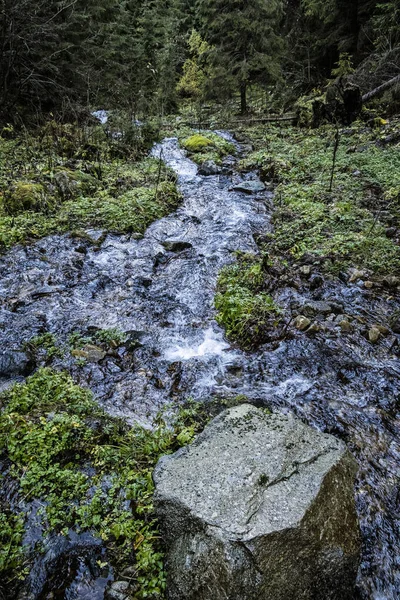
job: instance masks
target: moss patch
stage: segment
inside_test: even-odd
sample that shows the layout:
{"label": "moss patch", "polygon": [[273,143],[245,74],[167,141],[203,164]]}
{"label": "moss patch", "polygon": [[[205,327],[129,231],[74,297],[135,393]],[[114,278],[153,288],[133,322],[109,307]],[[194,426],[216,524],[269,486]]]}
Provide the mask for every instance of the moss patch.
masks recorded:
{"label": "moss patch", "polygon": [[275,185],[275,210],[273,214],[274,232],[261,233],[257,239],[260,253],[256,256],[239,255],[237,262],[220,273],[215,301],[218,322],[225,328],[228,337],[248,350],[263,343],[274,342],[291,335],[290,326],[296,313],[287,308],[283,314],[272,300],[284,286],[307,290],[306,282],[300,276],[302,267],[312,270],[311,265],[330,279],[340,275],[343,280],[356,269],[366,271],[378,287],[388,276],[397,275],[400,269],[400,164],[399,139],[400,123],[383,124],[374,122],[372,128],[360,123],[339,132],[339,145],[334,168],[332,173],[336,129],[330,125],[311,131],[292,127],[254,127],[241,132],[242,137],[253,144],[256,150],[241,161],[240,168],[245,171],[258,169],[261,179]]}
{"label": "moss patch", "polygon": [[218,284],[218,292],[215,298],[215,306],[218,312],[217,317],[218,323],[225,328],[228,338],[238,343],[247,350],[269,340],[269,333],[274,331],[279,321],[280,315],[279,307],[275,304],[270,295],[262,291],[265,277],[262,264],[257,257],[247,254],[238,256],[238,262],[223,269],[219,275]]}
{"label": "moss patch", "polygon": [[178,136],[182,145],[188,152],[194,162],[201,164],[208,160],[212,160],[217,164],[221,164],[222,159],[226,156],[231,154],[235,154],[236,149],[234,145],[212,132],[206,132],[206,135],[196,134],[185,137],[186,131],[178,132]]}
{"label": "moss patch", "polygon": [[199,134],[195,134],[184,140],[182,144],[185,149],[189,152],[194,153],[201,152],[213,146],[213,141],[206,137]]}
{"label": "moss patch", "polygon": [[142,157],[140,153],[130,153],[126,138],[119,140],[109,137],[101,127],[92,127],[81,130],[72,126],[64,126],[52,123],[38,132],[8,139],[0,138],[0,152],[2,156],[0,167],[0,248],[6,249],[16,243],[26,242],[52,234],[78,230],[92,227],[120,233],[143,233],[151,222],[164,216],[176,208],[180,200],[176,185],[175,175],[157,160]]}
{"label": "moss patch", "polygon": [[400,159],[399,146],[384,143],[386,139],[400,124],[395,124],[371,129],[362,124],[341,132],[333,178],[332,190],[330,190],[335,129],[327,126],[317,130],[305,130],[293,128],[250,129],[246,133],[258,149],[241,162],[242,169],[259,168],[263,178],[278,183],[276,190],[276,211],[274,215],[275,232],[270,236],[270,243],[276,251],[290,259],[300,260],[306,255],[313,255],[324,262],[325,270],[336,273],[351,266],[365,267],[382,274],[390,274],[400,269],[400,247],[386,231],[399,228],[400,218]]}
{"label": "moss patch", "polygon": [[[152,470],[161,455],[172,452],[191,441],[196,432],[204,426],[206,416],[201,416],[198,406],[191,404],[180,410],[168,425],[160,414],[152,431],[138,425],[131,427],[121,420],[110,417],[97,405],[89,390],[77,386],[68,374],[43,368],[27,380],[25,384],[18,384],[0,396],[0,446],[2,455],[11,465],[8,477],[16,482],[17,495],[16,506],[13,511],[7,501],[0,503],[1,544],[0,553],[0,568],[2,572],[2,585],[9,591],[25,573],[24,567],[29,566],[29,556],[22,546],[25,516],[21,508],[23,503],[39,498],[42,503],[41,519],[46,531],[66,535],[71,527],[77,532],[90,531],[102,540],[107,550],[107,557],[118,574],[125,567],[135,565],[137,574],[133,586],[135,598],[162,598],[165,587],[162,550],[153,511],[152,499],[153,491]],[[106,340],[115,339],[115,333],[110,333]]]}

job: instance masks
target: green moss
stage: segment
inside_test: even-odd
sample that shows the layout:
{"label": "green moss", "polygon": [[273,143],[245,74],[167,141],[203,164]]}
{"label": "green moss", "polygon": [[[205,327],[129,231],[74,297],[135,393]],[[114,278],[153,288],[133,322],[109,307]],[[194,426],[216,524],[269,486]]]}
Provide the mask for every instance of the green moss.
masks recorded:
{"label": "green moss", "polygon": [[121,233],[142,233],[154,219],[162,217],[176,208],[180,200],[174,174],[157,160],[149,158],[134,159],[124,153],[128,145],[126,137],[121,142],[107,137],[101,127],[83,129],[51,122],[42,131],[12,140],[0,138],[0,151],[2,158],[0,165],[0,248],[6,249],[16,243],[25,242],[52,234],[80,230],[94,227]]}
{"label": "green moss", "polygon": [[[45,530],[65,535],[71,527],[78,531],[89,530],[102,539],[108,553],[108,557],[117,573],[127,566],[136,565],[138,590],[136,598],[162,598],[165,587],[162,551],[152,504],[153,491],[152,470],[161,455],[172,452],[191,441],[196,432],[204,426],[204,418],[200,414],[198,405],[190,404],[179,412],[168,426],[160,414],[151,431],[138,425],[130,427],[124,421],[110,417],[95,402],[90,391],[77,386],[68,374],[46,368],[38,371],[23,384],[18,384],[0,396],[0,446],[2,454],[12,462],[11,475],[16,481],[20,497],[27,501],[41,499],[43,506],[41,517]],[[0,565],[3,583],[24,576],[27,557],[22,544],[24,526],[24,514],[12,514],[9,506],[4,502],[0,509],[0,541]]]}
{"label": "green moss", "polygon": [[307,131],[289,127],[282,130],[273,127],[266,130],[254,128],[246,132],[256,147],[255,151],[241,163],[242,169],[259,168],[263,175],[279,184],[276,190],[276,211],[273,218],[275,230],[269,239],[277,253],[299,260],[306,254],[313,254],[324,261],[325,269],[334,273],[351,266],[366,267],[382,274],[392,273],[400,269],[400,247],[385,235],[387,228],[400,220],[400,155],[396,146],[379,147],[376,143],[398,128],[396,122],[391,126],[369,130],[363,125],[355,125],[351,131],[341,135],[334,176],[332,192],[329,192],[335,131],[333,127],[326,126],[319,130]]}
{"label": "green moss", "polygon": [[[207,137],[200,134],[195,134],[185,138],[184,135],[178,135],[182,146],[188,151],[192,158],[197,164],[201,164],[208,160],[211,160],[220,165],[222,158],[228,155],[234,154],[236,150],[234,144],[230,143],[220,136],[212,132],[207,132]],[[186,130],[184,134],[188,134]]]}
{"label": "green moss", "polygon": [[62,199],[76,198],[81,195],[86,195],[94,192],[100,187],[100,181],[90,174],[79,171],[74,171],[70,169],[60,167],[56,169],[54,173],[51,176],[52,180],[56,186],[59,194]]}
{"label": "green moss", "polygon": [[37,365],[39,360],[43,359],[47,363],[51,362],[52,359],[56,357],[62,358],[64,355],[63,349],[57,344],[56,336],[50,333],[44,333],[44,334],[31,338],[30,340],[22,345],[22,349],[27,352]]}
{"label": "green moss", "polygon": [[125,341],[127,337],[125,333],[120,330],[116,328],[106,329],[98,331],[95,335],[95,339],[100,343],[104,344],[105,346],[109,346],[116,347],[122,345]]}
{"label": "green moss", "polygon": [[183,147],[187,150],[192,153],[201,152],[213,146],[213,141],[208,138],[204,136],[199,134],[195,134],[186,139],[182,143]]}
{"label": "green moss", "polygon": [[241,255],[235,264],[226,267],[221,271],[218,281],[218,292],[215,298],[215,306],[217,310],[217,322],[225,328],[228,338],[238,343],[245,348],[252,348],[263,342],[268,340],[268,333],[275,328],[279,321],[280,310],[269,295],[261,291],[263,286],[264,278],[262,263],[259,258],[249,255]]}
{"label": "green moss", "polygon": [[49,208],[49,203],[46,197],[44,187],[40,184],[20,181],[16,183],[14,187],[8,192],[3,194],[3,209],[5,213],[14,216],[26,211],[31,211],[36,212],[45,210]]}
{"label": "green moss", "polygon": [[375,271],[378,275],[395,274],[400,270],[400,247],[386,234],[388,226],[400,228],[400,159],[399,146],[380,145],[392,133],[398,131],[400,124],[396,121],[379,129],[368,129],[362,124],[354,125],[352,130],[342,131],[331,191],[332,161],[336,129],[327,126],[313,131],[290,127],[282,129],[269,126],[247,129],[243,132],[255,147],[254,151],[239,164],[243,170],[258,169],[262,178],[277,183],[273,219],[274,231],[260,236],[260,256],[239,255],[236,263],[222,270],[219,277],[215,305],[218,311],[217,320],[225,329],[228,337],[248,349],[279,338],[285,331],[282,327],[283,317],[269,294],[279,283],[280,276],[292,268],[298,269],[298,263],[313,256],[327,274],[334,275],[351,267],[361,267]]}

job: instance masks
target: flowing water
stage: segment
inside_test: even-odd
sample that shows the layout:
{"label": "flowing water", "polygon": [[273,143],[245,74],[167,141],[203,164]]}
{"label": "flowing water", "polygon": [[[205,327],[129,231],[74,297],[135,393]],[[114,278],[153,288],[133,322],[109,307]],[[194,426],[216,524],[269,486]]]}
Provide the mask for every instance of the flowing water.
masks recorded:
{"label": "flowing water", "polygon": [[[214,318],[213,302],[218,271],[234,258],[234,251],[257,252],[254,235],[269,229],[273,195],[265,192],[253,196],[229,190],[242,177],[229,173],[234,161],[227,162],[224,175],[198,177],[196,165],[185,156],[175,139],[168,139],[153,149],[153,155],[160,158],[176,171],[184,201],[175,213],[152,224],[142,239],[110,235],[99,245],[65,236],[52,236],[31,246],[15,248],[0,260],[0,374],[3,387],[27,374],[33,367],[21,349],[21,342],[48,330],[64,342],[72,331],[87,333],[116,326],[126,332],[135,348],[134,355],[122,348],[98,362],[75,367],[72,359],[59,359],[59,366],[67,366],[79,382],[89,386],[109,413],[148,424],[159,408],[172,401],[181,401],[189,397],[204,401],[212,397],[233,397],[243,394],[255,403],[294,413],[313,426],[343,438],[354,453],[360,466],[356,491],[364,544],[358,585],[360,597],[373,600],[394,600],[400,597],[400,563],[399,552],[400,496],[399,489],[400,429],[399,414],[400,370],[398,358],[393,354],[393,337],[374,347],[363,338],[341,337],[335,331],[312,338],[300,333],[274,348],[266,347],[250,355],[229,345]],[[345,312],[365,318],[371,312],[384,316],[396,305],[390,297],[367,302],[364,289],[356,285],[326,283],[313,299],[335,301]],[[75,559],[74,581],[67,586],[64,596],[70,600],[84,597],[82,590],[88,588],[88,597],[101,599],[110,574],[91,574],[88,549],[93,541],[86,540]],[[282,305],[301,300],[299,292],[291,288],[279,292]],[[100,239],[101,232],[91,231],[92,239]],[[36,597],[47,598],[41,586]],[[254,173],[244,177],[255,179]]]}

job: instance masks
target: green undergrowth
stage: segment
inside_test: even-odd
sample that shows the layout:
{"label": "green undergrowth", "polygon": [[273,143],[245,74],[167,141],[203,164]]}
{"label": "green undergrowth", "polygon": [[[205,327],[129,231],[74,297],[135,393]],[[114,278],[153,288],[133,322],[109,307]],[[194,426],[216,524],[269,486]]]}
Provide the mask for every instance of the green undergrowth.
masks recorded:
{"label": "green undergrowth", "polygon": [[214,133],[206,131],[208,132],[196,133],[191,135],[185,136],[185,132],[180,132],[179,136],[178,136],[182,145],[188,152],[193,161],[198,164],[202,164],[206,161],[211,160],[220,165],[222,160],[227,155],[235,154],[236,150],[234,144],[231,143]]}
{"label": "green undergrowth", "polygon": [[[240,162],[242,171],[258,170],[262,180],[275,186],[275,210],[273,216],[273,232],[260,233],[258,240],[260,255],[251,257],[240,256],[235,264],[227,267],[220,273],[215,301],[218,322],[225,328],[228,337],[247,349],[278,339],[284,316],[279,320],[279,311],[271,297],[279,282],[279,272],[297,272],[300,265],[316,263],[319,269],[329,276],[334,276],[353,267],[369,269],[376,278],[398,273],[400,269],[400,247],[398,243],[400,224],[400,122],[394,121],[390,124],[375,120],[371,127],[360,122],[340,131],[335,167],[332,172],[336,130],[332,125],[314,131],[290,127],[255,127],[241,131],[241,137],[252,143],[255,150]],[[265,258],[268,252],[272,266],[268,267]],[[275,327],[275,339],[272,331]]]}
{"label": "green undergrowth", "polygon": [[176,185],[175,175],[158,160],[144,157],[148,145],[143,144],[140,151],[137,146],[130,145],[124,136],[120,139],[113,137],[101,125],[83,128],[51,122],[38,131],[13,133],[0,138],[0,249],[8,249],[12,244],[25,242],[52,234],[94,228],[120,233],[143,233],[151,222],[164,216],[176,208],[180,200]]}
{"label": "green undergrowth", "polygon": [[154,515],[152,500],[154,489],[152,471],[160,456],[170,453],[191,442],[196,432],[203,428],[208,416],[198,405],[190,402],[167,420],[159,414],[151,431],[139,425],[130,426],[122,420],[108,416],[96,403],[90,391],[76,385],[68,374],[47,368],[41,368],[23,384],[18,384],[0,395],[0,443],[2,458],[11,462],[9,477],[16,481],[19,500],[13,513],[5,500],[0,505],[0,567],[3,585],[15,586],[18,578],[23,579],[29,567],[29,555],[23,545],[24,520],[23,504],[37,498],[42,503],[41,518],[47,532],[67,536],[70,528],[77,532],[90,531],[103,540],[109,560],[117,573],[129,566],[136,565],[135,598],[163,598],[165,583],[162,548]]}
{"label": "green undergrowth", "polygon": [[82,366],[86,365],[86,359],[90,358],[90,350],[95,351],[99,357],[102,353],[104,357],[108,351],[113,351],[122,346],[128,344],[131,351],[135,346],[135,341],[129,341],[129,336],[124,332],[115,327],[110,329],[101,329],[91,334],[87,334],[83,335],[79,332],[75,331],[70,333],[65,343],[61,343],[54,334],[48,332],[35,336],[21,345],[21,350],[27,353],[32,364],[36,366],[49,366],[53,364],[53,360],[67,358],[69,354],[76,358],[76,364]]}
{"label": "green undergrowth", "polygon": [[274,232],[269,239],[276,252],[299,261],[306,256],[313,255],[323,261],[325,270],[336,273],[351,266],[365,267],[381,274],[397,272],[400,267],[400,248],[387,233],[388,228],[399,227],[400,211],[400,159],[399,144],[384,143],[386,139],[400,128],[400,123],[370,128],[359,122],[351,128],[341,131],[331,192],[330,190],[335,136],[335,128],[327,126],[314,131],[287,127],[281,129],[276,127],[250,129],[245,132],[255,146],[255,151],[240,163],[243,170],[256,168],[260,170],[261,177],[276,184],[276,210],[273,218]]}
{"label": "green undergrowth", "polygon": [[218,311],[217,318],[218,323],[225,328],[228,338],[249,350],[268,338],[268,332],[274,329],[279,322],[280,310],[271,297],[263,291],[264,277],[262,261],[253,255],[243,254],[238,254],[238,259],[236,263],[226,266],[220,273],[218,281],[218,290],[215,300],[215,307]]}

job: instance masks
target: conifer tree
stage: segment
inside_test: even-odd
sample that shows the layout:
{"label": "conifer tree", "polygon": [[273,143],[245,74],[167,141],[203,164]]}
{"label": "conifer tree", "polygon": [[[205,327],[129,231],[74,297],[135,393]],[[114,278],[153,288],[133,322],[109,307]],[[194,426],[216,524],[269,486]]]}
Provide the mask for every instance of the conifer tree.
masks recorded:
{"label": "conifer tree", "polygon": [[218,86],[228,86],[232,82],[240,92],[242,113],[247,112],[247,87],[253,82],[267,83],[276,79],[279,72],[279,56],[282,45],[277,29],[282,12],[283,4],[281,0],[198,0],[198,11],[201,22],[203,37],[212,45],[213,49],[210,53],[210,60],[215,69],[215,77]]}

